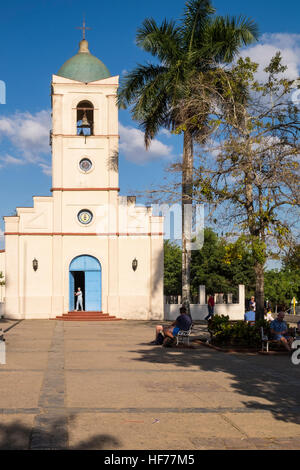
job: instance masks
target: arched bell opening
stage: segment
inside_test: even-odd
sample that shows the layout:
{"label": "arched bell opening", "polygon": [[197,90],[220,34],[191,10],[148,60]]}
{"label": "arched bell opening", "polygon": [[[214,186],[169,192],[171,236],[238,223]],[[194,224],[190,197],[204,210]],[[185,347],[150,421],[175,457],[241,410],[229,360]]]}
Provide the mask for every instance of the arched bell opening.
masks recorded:
{"label": "arched bell opening", "polygon": [[92,135],[93,135],[94,123],[94,107],[92,103],[88,101],[81,101],[77,106],[77,135],[87,136]]}

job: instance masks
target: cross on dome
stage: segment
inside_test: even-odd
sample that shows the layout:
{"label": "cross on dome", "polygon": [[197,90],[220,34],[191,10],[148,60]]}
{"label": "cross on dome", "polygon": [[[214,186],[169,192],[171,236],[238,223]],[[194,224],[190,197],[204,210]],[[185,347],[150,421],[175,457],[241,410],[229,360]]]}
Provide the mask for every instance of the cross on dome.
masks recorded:
{"label": "cross on dome", "polygon": [[92,28],[86,26],[85,18],[83,18],[83,26],[75,28],[77,29],[81,29],[82,31],[83,36],[83,40],[85,40],[85,36],[86,30],[91,30]]}

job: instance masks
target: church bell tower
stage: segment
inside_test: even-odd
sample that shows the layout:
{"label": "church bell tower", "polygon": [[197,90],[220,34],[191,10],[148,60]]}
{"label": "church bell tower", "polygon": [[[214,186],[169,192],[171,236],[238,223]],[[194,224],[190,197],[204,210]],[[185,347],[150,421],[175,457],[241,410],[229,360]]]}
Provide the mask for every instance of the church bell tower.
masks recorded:
{"label": "church bell tower", "polygon": [[33,196],[33,207],[18,207],[14,216],[5,217],[5,237],[6,315],[10,318],[54,318],[66,320],[77,318],[75,295],[79,287],[83,297],[83,312],[79,312],[81,320],[103,320],[120,318],[133,319],[161,319],[163,315],[163,217],[153,216],[151,207],[136,206],[135,197],[119,196],[118,148],[119,144],[117,93],[119,76],[111,76],[106,66],[90,52],[83,24],[83,35],[78,52],[66,62],[52,78],[51,88],[52,116],[51,144],[52,148],[52,196]]}
{"label": "church bell tower", "polygon": [[[89,217],[94,217],[93,210],[88,208],[93,204],[114,204],[119,191],[118,172],[118,112],[116,98],[118,83],[118,77],[111,77],[109,71],[102,62],[90,53],[87,40],[83,39],[80,44],[78,53],[66,62],[53,77],[52,86],[52,110],[53,126],[51,139],[52,143],[52,191],[57,202],[56,206],[61,208],[61,214],[56,219],[56,231],[63,231],[65,223],[70,229],[70,221],[74,220],[74,231],[82,221],[88,226]],[[84,219],[80,220],[80,209],[83,213]],[[78,209],[78,214],[73,212]]]}
{"label": "church bell tower", "polygon": [[[115,236],[104,239],[109,234],[118,233],[118,201],[119,189],[118,166],[118,111],[116,98],[118,85],[118,77],[111,77],[107,68],[100,60],[90,53],[88,43],[84,37],[80,43],[78,53],[66,62],[53,77],[52,84],[52,180],[54,233],[63,233],[64,237],[57,237],[57,251],[63,250],[67,239],[73,246],[78,242],[78,252],[82,252],[82,263],[89,264],[94,263],[85,255],[91,252],[91,243],[95,244],[98,235],[100,245],[107,244],[106,250],[114,253],[111,259],[118,256],[118,244]],[[71,291],[79,285],[85,282],[85,308],[90,311],[109,310],[116,311],[117,307],[114,295],[103,298],[101,289],[110,287],[111,292],[118,291],[118,276],[106,265],[104,273],[101,273],[101,280],[94,278],[94,285],[102,286],[91,291],[93,282],[78,281],[78,277],[75,271],[69,274],[70,294],[69,304],[63,306],[63,311],[75,309],[74,297]],[[86,279],[93,274],[85,273]],[[89,269],[83,266],[79,269]]]}

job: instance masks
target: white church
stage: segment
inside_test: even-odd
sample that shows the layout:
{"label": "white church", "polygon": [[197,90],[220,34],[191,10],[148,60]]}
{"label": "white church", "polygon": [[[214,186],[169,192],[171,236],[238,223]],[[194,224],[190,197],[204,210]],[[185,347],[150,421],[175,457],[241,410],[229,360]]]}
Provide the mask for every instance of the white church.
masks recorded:
{"label": "white church", "polygon": [[79,286],[83,293],[83,311],[79,318],[108,319],[112,317],[124,319],[162,319],[164,306],[163,295],[163,217],[154,216],[150,207],[136,206],[135,197],[119,196],[118,151],[118,111],[117,102],[118,76],[112,77],[104,64],[90,53],[87,41],[83,38],[77,54],[65,62],[57,74],[52,76],[52,130],[50,136],[52,151],[52,197],[33,196],[33,207],[17,207],[15,216],[5,216],[5,250],[0,252],[0,270],[5,275],[4,314],[7,319],[71,319],[75,308],[75,294]]}

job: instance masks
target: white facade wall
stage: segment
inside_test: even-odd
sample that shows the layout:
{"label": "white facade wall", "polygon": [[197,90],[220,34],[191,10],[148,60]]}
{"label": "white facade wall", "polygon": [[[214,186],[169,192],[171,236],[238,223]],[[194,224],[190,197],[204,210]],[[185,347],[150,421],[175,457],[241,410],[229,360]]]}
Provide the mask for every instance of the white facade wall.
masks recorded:
{"label": "white facade wall", "polygon": [[[118,150],[118,111],[116,101],[118,76],[88,84],[81,83],[53,75],[52,88],[53,121],[52,138],[52,164],[53,170],[52,187],[53,197],[33,197],[33,208],[18,208],[16,217],[5,217],[5,246],[6,300],[5,311],[6,317],[19,319],[42,318],[53,318],[69,311],[69,266],[73,259],[82,255],[89,255],[98,259],[102,269],[102,312],[126,319],[163,319],[163,217],[153,217],[151,208],[135,206],[135,198],[119,197],[118,167],[113,163]],[[88,100],[94,104],[94,136],[77,136],[76,117],[76,105],[83,100]],[[94,214],[93,221],[87,226],[80,224],[76,215],[83,209],[88,209]],[[86,174],[79,169],[79,161],[86,156],[93,162],[93,170]],[[135,257],[138,261],[138,269],[133,271],[132,262]],[[32,263],[34,259],[38,260],[38,269],[34,272]]]}
{"label": "white facade wall", "polygon": [[[0,250],[0,272],[4,277],[5,280],[5,252],[4,250]],[[4,302],[5,296],[5,285],[0,285],[0,304],[2,303]],[[0,305],[0,309],[2,308],[2,314],[4,313],[3,309],[5,308],[2,306]],[[0,317],[1,315],[1,310],[0,311]]]}

